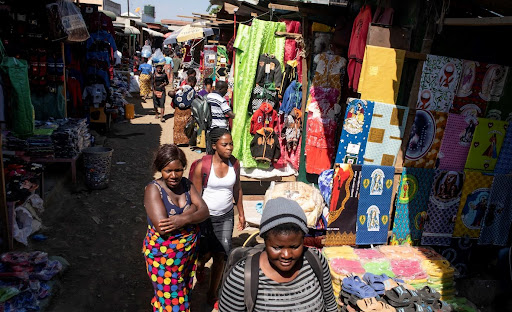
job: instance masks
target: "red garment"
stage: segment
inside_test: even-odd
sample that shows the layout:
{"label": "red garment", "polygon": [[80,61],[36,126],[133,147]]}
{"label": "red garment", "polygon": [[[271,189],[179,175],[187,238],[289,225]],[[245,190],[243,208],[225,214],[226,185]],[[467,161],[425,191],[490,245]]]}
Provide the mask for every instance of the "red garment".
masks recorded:
{"label": "red garment", "polygon": [[369,27],[372,20],[371,6],[363,6],[354,21],[352,31],[348,52],[348,58],[349,60],[347,69],[349,78],[349,88],[351,88],[355,91],[357,91],[365,49]]}
{"label": "red garment", "polygon": [[275,132],[277,133],[280,147],[281,151],[281,156],[278,161],[273,164],[274,168],[278,169],[283,168],[289,163],[295,170],[299,170],[299,166],[301,146],[302,138],[300,137],[297,143],[297,149],[290,151],[288,151],[287,146],[287,141],[284,135],[283,130],[285,130],[285,119],[284,114],[280,114],[282,115],[278,115],[278,120],[277,124],[275,128]]}
{"label": "red garment", "polygon": [[[298,50],[297,49],[297,43],[295,39],[286,39],[285,44],[284,65],[287,61],[297,59],[298,63],[297,69],[298,81],[302,83],[302,57],[297,57]],[[286,28],[287,33],[296,33],[301,34],[301,24],[299,21],[285,20]]]}
{"label": "red garment", "polygon": [[113,26],[112,19],[102,12],[97,12],[97,11],[89,14],[85,14],[85,18],[89,27],[89,32],[92,33],[102,30],[109,32],[112,36],[116,36],[115,31]]}
{"label": "red garment", "polygon": [[278,120],[277,114],[272,105],[264,101],[261,106],[256,111],[253,115],[251,119],[251,123],[250,132],[252,134],[256,134],[256,131],[264,127],[269,127],[274,129],[277,124],[277,118]]}
{"label": "red garment", "polygon": [[82,99],[82,93],[81,88],[80,81],[72,77],[68,77],[66,86],[67,88],[68,96],[73,108],[70,112],[73,117],[82,117],[81,113],[82,113],[83,104]]}

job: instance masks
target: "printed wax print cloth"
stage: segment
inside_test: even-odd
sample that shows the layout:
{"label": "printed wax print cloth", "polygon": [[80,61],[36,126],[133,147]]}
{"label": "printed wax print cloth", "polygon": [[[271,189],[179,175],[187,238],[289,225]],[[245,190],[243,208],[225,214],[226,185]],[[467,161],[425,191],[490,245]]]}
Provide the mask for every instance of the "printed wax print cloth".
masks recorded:
{"label": "printed wax print cloth", "polygon": [[334,174],[334,169],[330,169],[323,171],[319,176],[318,181],[318,185],[323,198],[326,205],[330,205],[331,199],[332,189],[332,185]]}
{"label": "printed wax print cloth", "polygon": [[427,214],[427,219],[422,236],[421,245],[437,245],[446,246],[450,245],[452,235],[454,228],[453,220],[457,212],[460,203],[464,180],[464,172],[437,170],[436,171],[430,193]]}
{"label": "printed wax print cloth", "polygon": [[464,169],[473,136],[473,134],[478,123],[478,119],[472,116],[467,116],[456,114],[449,114],[446,126],[442,140],[441,147],[437,156],[438,169],[448,170],[463,171]]}
{"label": "printed wax print cloth", "polygon": [[435,169],[413,168],[403,168],[400,185],[399,186],[392,232],[391,244],[396,245],[419,245],[424,225],[427,218],[428,199],[435,172]]}
{"label": "printed wax print cloth", "polygon": [[333,187],[329,212],[325,246],[355,245],[356,241],[356,224],[358,205],[359,191],[361,175],[361,165],[341,164],[335,170],[335,174],[333,180]]}
{"label": "printed wax print cloth", "polygon": [[335,162],[338,163],[359,164],[363,164],[363,157],[365,153],[374,107],[374,102],[359,99],[349,98],[347,101],[347,106],[341,135]]}
{"label": "printed wax print cloth", "polygon": [[[450,112],[467,116],[483,117],[486,111],[487,106],[487,102],[490,96],[484,93],[485,91],[489,91],[487,85],[484,89],[483,83],[488,71],[494,72],[493,65],[485,63],[466,60],[464,60],[462,69],[461,78]],[[488,85],[489,79],[486,79]]]}
{"label": "printed wax print cloth", "polygon": [[480,230],[483,223],[483,219],[486,211],[490,193],[490,189],[493,180],[493,176],[484,174],[477,171],[465,171],[465,180],[462,192],[461,201],[459,207],[455,224],[455,228],[453,233],[453,237],[461,237],[478,238],[480,234]]}
{"label": "printed wax print cloth", "polygon": [[420,83],[420,87],[418,95],[417,108],[432,111],[448,112],[452,105],[457,87],[461,76],[462,68],[462,60],[443,56],[427,55],[427,59],[424,63]]}
{"label": "printed wax print cloth", "polygon": [[357,214],[356,233],[356,245],[382,244],[386,244],[390,218],[389,217],[393,186],[395,168],[388,166],[375,166],[363,165],[361,173],[361,181]]}
{"label": "printed wax print cloth", "polygon": [[406,152],[404,166],[407,167],[430,168],[434,168],[436,163],[437,155],[440,148],[442,139],[447,121],[448,114],[440,112],[434,112],[423,110],[417,110],[416,114],[410,134]]}
{"label": "printed wax print cloth", "polygon": [[364,56],[359,83],[358,91],[363,99],[392,104],[396,103],[402,72],[405,56],[405,51],[403,50],[367,45]]}
{"label": "printed wax print cloth", "polygon": [[494,178],[490,194],[489,203],[480,234],[479,244],[503,246],[507,245],[510,241],[510,233],[512,222],[512,192],[510,191],[512,188],[512,176],[508,175],[496,175]]}
{"label": "printed wax print cloth", "polygon": [[478,118],[478,124],[473,135],[473,137],[465,166],[466,169],[473,169],[487,171],[493,171],[497,162],[498,158],[505,136],[508,125],[508,123],[504,121],[495,120],[483,118]]}
{"label": "printed wax print cloth", "polygon": [[[506,79],[503,85],[503,91],[501,97],[494,96],[489,102],[487,107],[486,118],[494,119],[499,120],[504,120],[508,122],[512,122],[512,105],[509,104],[512,102],[512,75],[506,74]],[[508,74],[508,67],[507,72]]]}
{"label": "printed wax print cloth", "polygon": [[258,164],[252,157],[250,149],[250,144],[252,140],[252,136],[249,132],[251,116],[247,114],[247,109],[251,96],[252,88],[247,88],[248,85],[253,86],[254,84],[259,56],[264,53],[268,53],[274,55],[279,62],[283,64],[285,37],[275,37],[276,31],[281,32],[286,32],[286,27],[285,23],[270,22],[254,19],[251,26],[243,25],[239,25],[235,42],[237,66],[235,66],[234,96],[233,111],[237,116],[233,121],[232,133],[235,144],[233,155],[242,162],[244,167],[250,168],[255,167],[260,167],[265,168],[270,165],[262,163]]}
{"label": "printed wax print cloth", "polygon": [[306,170],[308,173],[319,174],[325,170],[332,167],[332,161],[334,157],[337,122],[336,121],[336,110],[339,106],[336,99],[339,97],[339,90],[319,87],[310,87],[310,101],[308,109],[309,111],[307,118],[305,150],[306,158]]}
{"label": "printed wax print cloth", "polygon": [[500,153],[494,172],[500,174],[508,174],[512,173],[512,126],[509,124]]}
{"label": "printed wax print cloth", "polygon": [[367,141],[364,156],[364,164],[373,165],[394,166],[399,151],[401,146],[408,116],[409,109],[405,107],[375,102]]}

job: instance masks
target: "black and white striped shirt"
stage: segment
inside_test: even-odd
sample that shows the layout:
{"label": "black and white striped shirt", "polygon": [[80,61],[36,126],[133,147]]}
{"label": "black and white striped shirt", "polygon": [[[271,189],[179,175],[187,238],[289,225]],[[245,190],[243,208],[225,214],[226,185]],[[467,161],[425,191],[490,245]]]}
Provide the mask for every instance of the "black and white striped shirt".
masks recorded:
{"label": "black and white striped shirt", "polygon": [[[279,283],[272,280],[265,275],[260,268],[259,273],[259,278],[258,291],[253,312],[273,311],[286,312],[296,311],[305,312],[337,312],[337,306],[333,292],[330,272],[327,261],[320,253],[313,249],[320,257],[324,273],[323,275],[325,292],[323,295],[321,285],[316,276],[312,268],[304,256],[303,265],[299,272],[298,276],[292,281],[284,283]],[[246,307],[244,301],[244,269],[245,261],[241,261],[231,271],[224,284],[219,304],[219,312],[246,312]]]}
{"label": "black and white striped shirt", "polygon": [[224,128],[229,129],[228,122],[228,118],[225,116],[231,109],[227,102],[225,98],[218,93],[212,92],[207,95],[207,101],[210,106],[211,114],[212,119],[211,128]]}

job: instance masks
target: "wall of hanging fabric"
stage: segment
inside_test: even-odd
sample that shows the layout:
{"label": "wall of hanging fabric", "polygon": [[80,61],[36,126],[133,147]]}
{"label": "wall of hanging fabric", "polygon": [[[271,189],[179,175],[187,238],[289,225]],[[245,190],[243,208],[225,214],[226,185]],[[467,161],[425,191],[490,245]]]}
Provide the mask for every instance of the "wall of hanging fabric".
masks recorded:
{"label": "wall of hanging fabric", "polygon": [[512,128],[509,123],[506,134],[498,159],[494,172],[500,174],[512,174]]}
{"label": "wall of hanging fabric", "polygon": [[248,85],[254,85],[259,57],[262,53],[268,53],[272,54],[282,63],[284,53],[285,37],[275,37],[275,31],[286,32],[286,27],[284,23],[268,22],[254,19],[251,26],[240,24],[237,31],[237,36],[233,46],[236,48],[236,56],[233,110],[237,117],[233,120],[233,126],[232,130],[233,140],[238,143],[234,145],[233,156],[237,157],[243,164],[243,166],[249,168],[258,166],[263,167],[268,167],[268,164],[259,164],[253,159],[250,149],[250,145],[252,138],[249,132],[250,124],[250,117],[247,113],[247,107],[251,97],[252,88],[247,88]]}

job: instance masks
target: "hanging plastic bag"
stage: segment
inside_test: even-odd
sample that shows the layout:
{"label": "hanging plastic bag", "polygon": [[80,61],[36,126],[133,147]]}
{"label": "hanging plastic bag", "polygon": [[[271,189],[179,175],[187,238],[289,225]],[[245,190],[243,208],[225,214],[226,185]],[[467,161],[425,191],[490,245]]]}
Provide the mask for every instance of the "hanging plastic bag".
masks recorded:
{"label": "hanging plastic bag", "polygon": [[28,237],[34,232],[39,230],[41,226],[41,222],[34,219],[32,215],[25,207],[20,206],[15,209],[15,221],[13,225],[13,235],[16,240],[24,245],[28,245]]}
{"label": "hanging plastic bag", "polygon": [[146,58],[152,57],[151,56],[152,51],[151,46],[147,45],[144,45],[142,48],[141,53],[141,57]]}
{"label": "hanging plastic bag", "polygon": [[67,41],[78,42],[86,41],[90,36],[87,27],[79,9],[71,0],[59,0],[58,2],[61,19],[64,29],[68,36]]}
{"label": "hanging plastic bag", "polygon": [[130,83],[129,92],[132,93],[138,93],[140,92],[139,77],[138,75],[135,75],[130,77]]}
{"label": "hanging plastic bag", "polygon": [[11,111],[12,128],[14,133],[18,136],[24,138],[31,136],[33,134],[34,126],[34,109],[31,101],[29,81],[28,78],[28,65],[26,61],[14,58],[15,57],[8,57],[1,41],[0,42],[0,70],[10,79],[10,100],[12,108]]}
{"label": "hanging plastic bag", "polygon": [[152,62],[154,66],[155,66],[160,63],[161,64],[165,63],[165,58],[161,50],[161,49],[158,48],[153,54],[152,57]]}

